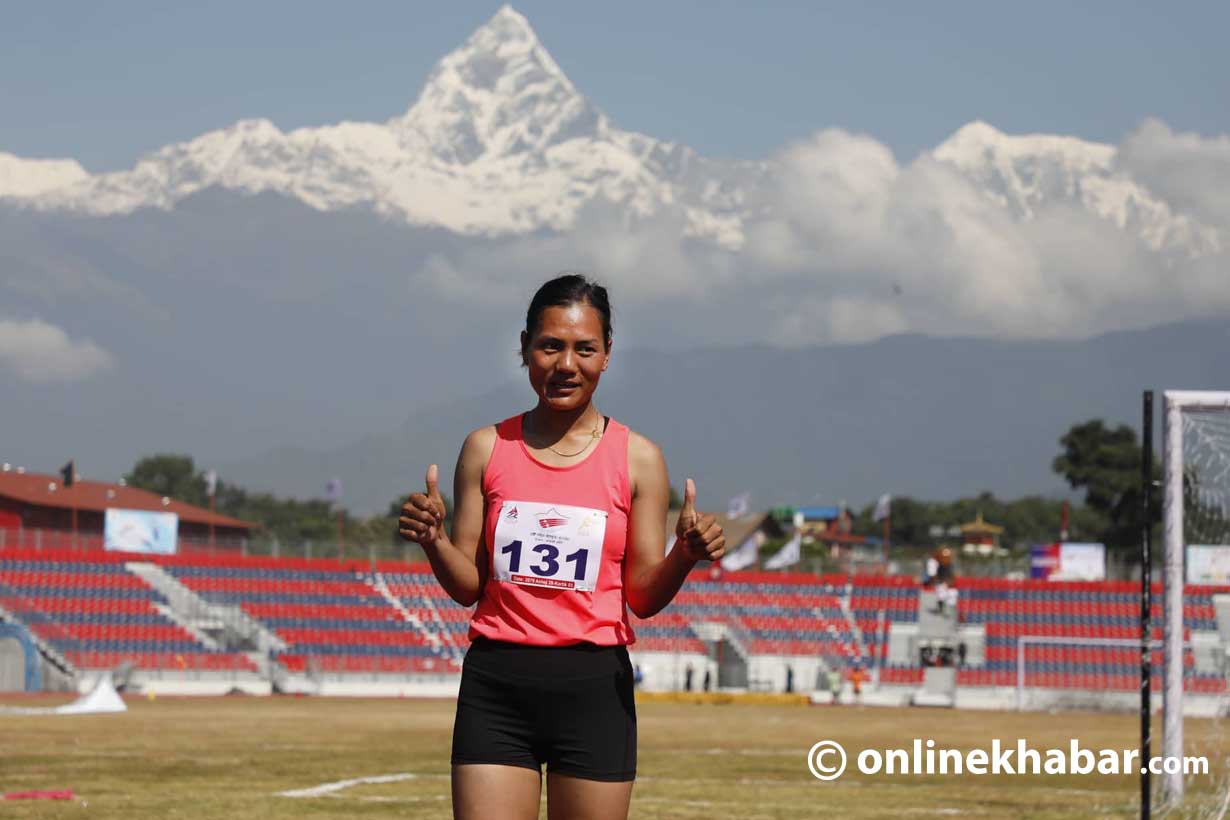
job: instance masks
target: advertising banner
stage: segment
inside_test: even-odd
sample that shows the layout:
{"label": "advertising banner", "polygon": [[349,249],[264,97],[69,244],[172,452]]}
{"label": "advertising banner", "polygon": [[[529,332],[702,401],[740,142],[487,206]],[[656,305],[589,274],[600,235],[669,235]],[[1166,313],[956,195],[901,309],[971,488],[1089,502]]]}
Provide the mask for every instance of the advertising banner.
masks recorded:
{"label": "advertising banner", "polygon": [[1186,582],[1191,584],[1214,585],[1230,585],[1230,545],[1188,545],[1186,549]]}
{"label": "advertising banner", "polygon": [[1104,580],[1106,576],[1105,561],[1105,546],[1100,543],[1061,542],[1048,544],[1036,544],[1031,547],[1031,578],[1056,581],[1067,580]]}
{"label": "advertising banner", "polygon": [[106,550],[150,554],[175,554],[177,546],[178,517],[175,513],[109,508],[105,510],[104,529],[104,545]]}

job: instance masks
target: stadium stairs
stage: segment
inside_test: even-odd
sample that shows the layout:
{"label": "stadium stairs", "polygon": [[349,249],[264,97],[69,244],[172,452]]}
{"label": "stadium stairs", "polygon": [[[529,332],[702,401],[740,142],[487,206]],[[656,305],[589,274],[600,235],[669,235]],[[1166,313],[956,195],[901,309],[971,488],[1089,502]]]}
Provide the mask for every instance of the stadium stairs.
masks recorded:
{"label": "stadium stairs", "polygon": [[[45,691],[68,691],[74,689],[78,675],[78,669],[51,644],[30,629],[25,620],[36,621],[45,617],[33,604],[26,601],[24,596],[0,580],[0,622],[19,629],[39,654],[39,683]],[[6,662],[17,663],[16,653],[6,657]],[[16,613],[21,613],[26,616],[24,620]]]}
{"label": "stadium stairs", "polygon": [[257,667],[247,658],[202,642],[168,615],[168,599],[128,570],[116,556],[104,553],[60,553],[16,549],[0,552],[0,593],[7,613],[36,636],[41,655],[53,665],[61,665],[79,686],[90,686],[92,677],[123,668],[138,668],[146,678],[186,678],[198,685],[214,683],[234,685],[244,681],[255,684],[261,680]]}

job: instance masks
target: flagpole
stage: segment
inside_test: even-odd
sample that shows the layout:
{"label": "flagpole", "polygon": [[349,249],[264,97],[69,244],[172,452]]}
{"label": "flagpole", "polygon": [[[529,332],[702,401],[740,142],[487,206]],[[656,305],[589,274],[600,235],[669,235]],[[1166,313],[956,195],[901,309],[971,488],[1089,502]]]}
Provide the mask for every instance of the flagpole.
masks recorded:
{"label": "flagpole", "polygon": [[884,521],[884,531],[883,554],[884,574],[888,576],[889,570],[889,555],[891,524],[891,513],[885,516]]}
{"label": "flagpole", "polygon": [[216,506],[217,476],[217,470],[209,469],[205,475],[206,489],[209,502],[209,510],[211,514],[208,527],[208,547],[210,555],[214,553],[216,544],[215,526]]}
{"label": "flagpole", "polygon": [[338,548],[338,554],[339,562],[344,562],[344,532],[343,517],[344,513],[343,508],[339,505],[337,510],[336,517]]}

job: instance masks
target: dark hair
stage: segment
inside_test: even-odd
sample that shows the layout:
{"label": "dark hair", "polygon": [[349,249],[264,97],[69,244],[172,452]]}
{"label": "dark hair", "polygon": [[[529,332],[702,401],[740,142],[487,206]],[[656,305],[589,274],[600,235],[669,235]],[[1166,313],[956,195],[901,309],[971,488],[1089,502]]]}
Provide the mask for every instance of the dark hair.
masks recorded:
{"label": "dark hair", "polygon": [[[576,304],[587,304],[597,310],[601,318],[605,345],[609,348],[612,338],[611,311],[607,291],[604,287],[579,274],[571,273],[558,276],[542,285],[534,295],[527,310],[525,334],[527,339],[532,338],[539,324],[542,312],[549,307],[566,307]],[[526,348],[523,344],[520,353],[522,364],[526,365]]]}

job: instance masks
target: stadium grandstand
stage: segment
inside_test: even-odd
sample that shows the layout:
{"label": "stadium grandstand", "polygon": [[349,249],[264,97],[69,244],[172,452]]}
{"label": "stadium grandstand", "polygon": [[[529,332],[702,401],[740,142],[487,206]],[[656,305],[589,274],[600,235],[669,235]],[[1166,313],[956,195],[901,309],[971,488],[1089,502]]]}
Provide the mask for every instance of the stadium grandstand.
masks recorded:
{"label": "stadium grandstand", "polygon": [[[467,642],[468,611],[448,599],[425,563],[255,557],[224,551],[159,555],[106,552],[87,539],[75,548],[38,546],[8,540],[0,549],[0,619],[27,633],[39,655],[41,688],[74,688],[115,669],[135,689],[163,692],[277,691],[328,694],[447,694],[454,692]],[[956,611],[936,612],[933,593],[911,577],[754,571],[720,572],[698,569],[671,606],[650,620],[633,619],[638,638],[632,653],[646,690],[702,689],[773,691],[826,692],[833,673],[848,682],[856,668],[867,675],[866,703],[902,704],[947,698],[948,705],[1053,706],[1065,703],[1132,706],[1139,690],[1139,593],[1133,583],[984,579],[957,579],[961,602]],[[1230,589],[1189,585],[1185,597],[1184,682],[1189,710],[1213,709],[1226,692],[1226,618],[1219,623],[1215,601]],[[17,654],[0,639],[0,658],[9,668]],[[0,680],[21,689],[11,671]]]}

